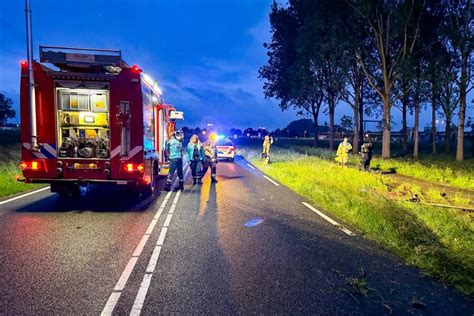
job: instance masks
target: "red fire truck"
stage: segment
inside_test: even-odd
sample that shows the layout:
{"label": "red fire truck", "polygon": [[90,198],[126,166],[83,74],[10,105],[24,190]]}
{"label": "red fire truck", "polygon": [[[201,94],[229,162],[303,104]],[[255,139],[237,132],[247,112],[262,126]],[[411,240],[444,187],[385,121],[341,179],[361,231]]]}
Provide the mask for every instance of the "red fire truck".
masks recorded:
{"label": "red fire truck", "polygon": [[[32,61],[31,70],[27,62],[21,62],[20,96],[22,160],[20,165],[24,179],[18,179],[29,183],[50,183],[52,192],[57,192],[63,196],[78,193],[81,186],[91,183],[110,183],[130,186],[138,192],[149,194],[153,191],[158,177],[167,174],[168,168],[165,162],[164,152],[165,142],[175,127],[175,121],[183,118],[183,113],[176,111],[174,107],[164,103],[161,90],[157,83],[137,66],[129,66],[122,60],[121,51],[45,46],[40,46],[40,63]],[[30,81],[35,85],[31,93]],[[35,106],[31,106],[32,98]],[[33,75],[33,80],[28,77]]]}

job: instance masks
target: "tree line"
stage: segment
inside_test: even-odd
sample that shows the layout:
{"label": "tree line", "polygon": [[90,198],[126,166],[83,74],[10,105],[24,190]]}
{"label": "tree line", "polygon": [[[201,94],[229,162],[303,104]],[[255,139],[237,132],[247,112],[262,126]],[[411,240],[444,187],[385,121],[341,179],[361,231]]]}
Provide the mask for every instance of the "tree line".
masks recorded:
{"label": "tree line", "polygon": [[407,114],[412,113],[414,117],[414,143],[413,156],[417,158],[419,149],[419,120],[422,107],[431,106],[432,151],[436,154],[436,115],[441,112],[446,122],[446,137],[445,146],[449,151],[453,116],[458,116],[456,160],[463,161],[464,131],[466,122],[467,96],[472,87],[473,10],[471,0],[290,0],[284,6],[274,1],[269,15],[272,37],[270,42],[264,44],[268,57],[268,63],[260,68],[259,77],[264,80],[264,92],[266,97],[278,100],[281,110],[295,108],[299,114],[308,115],[312,118],[315,137],[314,142],[318,145],[318,119],[322,111],[329,115],[330,149],[334,149],[334,118],[337,107],[342,101],[350,105],[353,111],[354,147],[358,148],[363,140],[363,129],[364,115],[381,115],[383,124],[382,147],[382,157],[390,158],[391,113],[394,106],[402,111],[402,146],[407,150]]}
{"label": "tree line", "polygon": [[4,95],[4,94],[0,93],[0,127],[7,126],[7,121],[10,119],[15,117],[16,113],[13,109],[12,107],[13,105],[13,101],[9,98]]}

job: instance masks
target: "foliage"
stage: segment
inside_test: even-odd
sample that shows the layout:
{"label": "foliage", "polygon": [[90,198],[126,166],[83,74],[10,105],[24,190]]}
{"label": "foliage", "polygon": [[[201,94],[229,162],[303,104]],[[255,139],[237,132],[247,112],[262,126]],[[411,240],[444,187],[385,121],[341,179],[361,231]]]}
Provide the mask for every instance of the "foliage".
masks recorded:
{"label": "foliage", "polygon": [[[403,0],[395,1],[373,0],[290,0],[286,5],[280,5],[274,0],[270,14],[272,41],[264,46],[268,49],[268,64],[260,68],[260,78],[265,80],[264,89],[266,97],[277,99],[282,110],[292,107],[302,114],[310,114],[314,124],[316,142],[318,133],[318,116],[321,108],[329,114],[330,146],[332,149],[334,117],[336,106],[341,98],[353,108],[354,143],[356,148],[361,139],[364,114],[382,114],[383,144],[382,155],[385,159],[390,157],[391,110],[397,99],[402,100],[404,147],[407,148],[407,114],[410,109],[415,117],[415,142],[413,156],[418,156],[419,115],[422,107],[430,98],[432,109],[432,132],[435,137],[436,111],[444,103],[459,113],[457,155],[458,160],[463,160],[464,130],[467,94],[472,88],[471,56],[473,44],[472,2],[464,0],[441,1],[431,0]],[[372,95],[378,95],[380,102],[374,102]],[[433,152],[436,152],[436,140],[433,136]],[[452,102],[457,92],[460,102]],[[451,67],[446,67],[446,55],[450,61]],[[447,88],[449,96],[442,96]]]}
{"label": "foliage", "polygon": [[12,108],[13,102],[10,98],[5,97],[5,95],[0,93],[0,126],[4,126],[8,119],[14,118],[16,114],[15,112]]}

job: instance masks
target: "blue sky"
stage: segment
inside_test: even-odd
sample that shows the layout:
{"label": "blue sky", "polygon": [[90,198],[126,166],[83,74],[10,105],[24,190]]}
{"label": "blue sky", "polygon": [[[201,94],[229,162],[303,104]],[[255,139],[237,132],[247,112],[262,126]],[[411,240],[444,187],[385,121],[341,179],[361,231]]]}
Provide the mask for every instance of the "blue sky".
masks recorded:
{"label": "blue sky", "polygon": [[[211,121],[226,127],[255,127],[264,126],[271,129],[285,126],[297,117],[294,111],[280,112],[276,101],[265,100],[262,90],[263,83],[257,78],[259,67],[266,63],[267,59],[262,43],[270,39],[268,16],[271,0],[140,0],[133,1],[119,0],[114,1],[96,0],[67,1],[31,0],[33,12],[34,54],[38,58],[38,45],[52,45],[120,49],[125,60],[130,64],[137,64],[158,81],[163,88],[165,100],[184,111],[186,120],[183,125],[194,127]],[[24,59],[26,54],[24,0],[3,1],[0,5],[0,91],[12,99],[18,107],[19,60]],[[338,124],[341,116],[351,112],[346,104],[340,104],[336,118]],[[423,113],[421,127],[430,120],[428,113]],[[401,115],[395,108],[393,112],[396,119]],[[319,122],[325,122],[328,118],[322,117]]]}

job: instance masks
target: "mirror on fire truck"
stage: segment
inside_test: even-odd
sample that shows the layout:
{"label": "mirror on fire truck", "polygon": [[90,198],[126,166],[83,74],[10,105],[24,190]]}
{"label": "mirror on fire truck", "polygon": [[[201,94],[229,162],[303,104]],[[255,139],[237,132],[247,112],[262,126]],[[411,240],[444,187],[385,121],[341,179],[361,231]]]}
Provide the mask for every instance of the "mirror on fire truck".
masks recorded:
{"label": "mirror on fire truck", "polygon": [[171,111],[170,114],[170,119],[177,120],[184,120],[184,112],[180,111]]}

